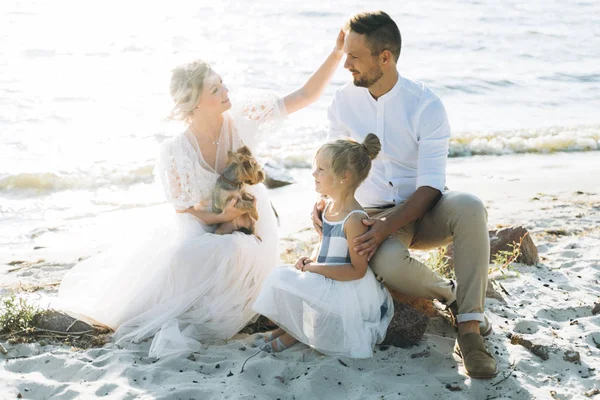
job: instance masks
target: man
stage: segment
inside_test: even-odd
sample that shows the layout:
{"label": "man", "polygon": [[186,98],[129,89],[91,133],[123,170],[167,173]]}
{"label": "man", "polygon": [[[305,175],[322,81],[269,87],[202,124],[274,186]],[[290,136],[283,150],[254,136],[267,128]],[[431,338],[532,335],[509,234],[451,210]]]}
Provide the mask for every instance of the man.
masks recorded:
{"label": "man", "polygon": [[[455,352],[462,357],[466,372],[473,378],[491,378],[497,374],[496,360],[486,349],[481,335],[490,333],[491,327],[483,313],[489,260],[489,241],[487,227],[487,213],[481,201],[472,195],[445,190],[445,177],[450,135],[450,129],[443,104],[433,92],[423,85],[400,76],[396,68],[401,48],[401,37],[398,27],[388,14],[379,11],[356,14],[348,23],[344,50],[347,55],[344,67],[352,73],[354,81],[337,90],[328,111],[331,138],[349,136],[361,142],[368,133],[375,133],[382,142],[382,152],[373,162],[371,174],[356,192],[356,196],[371,218],[363,221],[371,229],[355,240],[356,252],[367,253],[374,272],[392,289],[408,295],[438,299],[446,303],[457,320],[458,330]],[[441,278],[419,261],[411,257],[408,249],[427,249],[441,246],[454,240],[454,259],[456,283]],[[315,228],[319,232],[322,205],[317,204],[313,213]]]}

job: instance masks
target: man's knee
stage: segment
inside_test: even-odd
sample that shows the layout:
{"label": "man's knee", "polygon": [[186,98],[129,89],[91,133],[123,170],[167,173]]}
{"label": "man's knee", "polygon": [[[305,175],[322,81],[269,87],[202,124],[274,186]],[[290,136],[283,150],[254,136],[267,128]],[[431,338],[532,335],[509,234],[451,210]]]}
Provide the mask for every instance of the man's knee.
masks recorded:
{"label": "man's knee", "polygon": [[487,223],[487,211],[481,199],[474,195],[467,193],[458,192],[452,194],[450,199],[448,199],[451,203],[451,208],[453,213],[460,218],[481,219]]}

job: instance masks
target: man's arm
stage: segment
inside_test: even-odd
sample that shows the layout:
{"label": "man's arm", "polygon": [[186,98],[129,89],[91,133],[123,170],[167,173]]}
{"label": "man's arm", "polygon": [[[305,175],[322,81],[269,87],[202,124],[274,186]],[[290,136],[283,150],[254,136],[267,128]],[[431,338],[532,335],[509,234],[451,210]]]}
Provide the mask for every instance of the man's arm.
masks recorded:
{"label": "man's arm", "polygon": [[434,207],[441,197],[442,193],[437,189],[426,186],[422,186],[415,191],[404,203],[396,207],[396,210],[388,217],[382,220],[376,219],[363,219],[364,224],[371,227],[369,231],[354,240],[355,247],[354,248],[360,255],[367,254],[369,261],[381,243],[388,237],[406,225],[424,216],[428,211]]}

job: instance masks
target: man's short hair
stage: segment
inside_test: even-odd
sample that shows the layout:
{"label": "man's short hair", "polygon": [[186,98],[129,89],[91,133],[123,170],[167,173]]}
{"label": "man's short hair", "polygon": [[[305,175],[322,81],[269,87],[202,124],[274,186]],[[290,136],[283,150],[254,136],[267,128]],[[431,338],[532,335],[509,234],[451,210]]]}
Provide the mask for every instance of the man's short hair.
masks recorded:
{"label": "man's short hair", "polygon": [[396,62],[398,61],[401,50],[401,35],[398,27],[389,15],[382,11],[376,11],[374,12],[365,12],[354,15],[346,24],[346,29],[365,36],[368,45],[373,56],[379,55],[384,50],[389,50],[393,55]]}

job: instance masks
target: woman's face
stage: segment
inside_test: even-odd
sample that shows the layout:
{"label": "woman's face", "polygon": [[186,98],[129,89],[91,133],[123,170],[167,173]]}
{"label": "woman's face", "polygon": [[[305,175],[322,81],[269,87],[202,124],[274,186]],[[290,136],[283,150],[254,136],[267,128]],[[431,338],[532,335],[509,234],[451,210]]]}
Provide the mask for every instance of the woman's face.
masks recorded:
{"label": "woman's face", "polygon": [[231,108],[231,103],[228,96],[229,90],[223,83],[221,76],[213,72],[204,79],[204,85],[197,108],[206,111],[210,111],[221,114]]}

